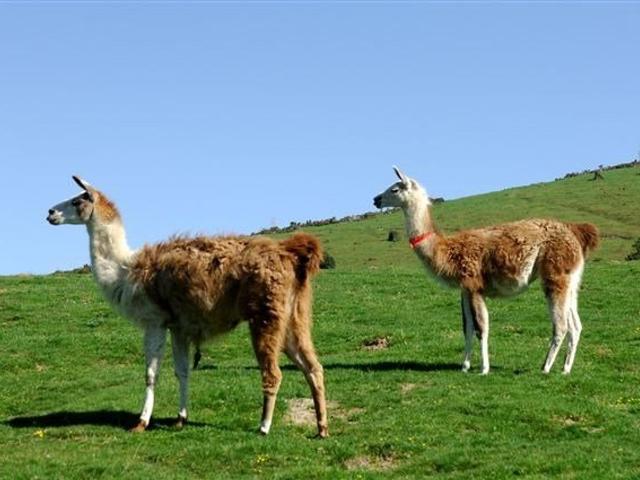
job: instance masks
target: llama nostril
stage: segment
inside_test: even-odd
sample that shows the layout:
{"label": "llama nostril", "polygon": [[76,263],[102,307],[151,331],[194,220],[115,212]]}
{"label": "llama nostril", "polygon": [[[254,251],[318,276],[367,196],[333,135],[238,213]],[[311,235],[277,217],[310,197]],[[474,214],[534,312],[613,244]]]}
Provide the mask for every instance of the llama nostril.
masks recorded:
{"label": "llama nostril", "polygon": [[48,211],[49,215],[53,215],[55,212],[55,210],[53,209],[49,209]]}

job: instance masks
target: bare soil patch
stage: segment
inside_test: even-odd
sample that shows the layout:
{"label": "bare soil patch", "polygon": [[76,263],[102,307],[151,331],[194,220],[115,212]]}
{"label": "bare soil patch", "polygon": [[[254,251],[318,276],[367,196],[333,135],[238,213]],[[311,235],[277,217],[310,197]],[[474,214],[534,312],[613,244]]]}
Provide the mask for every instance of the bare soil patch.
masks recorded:
{"label": "bare soil patch", "polygon": [[371,339],[365,340],[362,344],[363,349],[373,351],[385,349],[389,348],[391,342],[389,337],[385,336],[383,337],[378,337]]}

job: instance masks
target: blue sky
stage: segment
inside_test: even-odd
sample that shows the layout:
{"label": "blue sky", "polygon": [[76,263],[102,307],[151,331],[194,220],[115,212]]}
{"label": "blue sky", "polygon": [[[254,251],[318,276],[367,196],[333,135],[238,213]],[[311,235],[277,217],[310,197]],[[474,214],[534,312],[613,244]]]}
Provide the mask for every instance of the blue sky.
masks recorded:
{"label": "blue sky", "polygon": [[77,173],[108,194],[120,207],[132,247],[162,239],[174,233],[249,233],[265,226],[372,211],[371,198],[393,181],[391,165],[396,164],[423,183],[432,195],[453,198],[552,179],[570,171],[634,159],[640,150],[640,3],[628,2],[431,2],[131,2],[0,2],[0,208],[4,226],[0,238],[0,274],[43,273],[88,263],[87,235],[82,227],[47,225],[45,218],[48,207],[78,192],[70,177]]}

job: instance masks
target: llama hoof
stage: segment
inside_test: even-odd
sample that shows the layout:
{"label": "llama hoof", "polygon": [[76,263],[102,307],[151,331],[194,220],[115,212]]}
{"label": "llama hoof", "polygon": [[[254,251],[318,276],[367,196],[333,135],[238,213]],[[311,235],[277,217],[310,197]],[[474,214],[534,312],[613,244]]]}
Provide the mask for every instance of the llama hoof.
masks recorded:
{"label": "llama hoof", "polygon": [[323,426],[325,427],[320,427],[318,433],[315,438],[322,439],[329,437],[328,428],[329,427]]}
{"label": "llama hoof", "polygon": [[489,369],[483,369],[480,373],[481,376],[487,376],[489,373]]}
{"label": "llama hoof", "polygon": [[187,423],[187,418],[183,417],[179,415],[173,425],[173,428],[179,430],[183,428]]}
{"label": "llama hoof", "polygon": [[136,425],[129,429],[129,432],[136,433],[144,432],[146,430],[147,426],[146,422],[142,420],[140,420]]}
{"label": "llama hoof", "polygon": [[562,374],[565,375],[569,375],[571,371],[572,370],[563,369]]}
{"label": "llama hoof", "polygon": [[470,364],[469,362],[464,362],[462,366],[461,371],[465,373],[468,373],[471,365]]}

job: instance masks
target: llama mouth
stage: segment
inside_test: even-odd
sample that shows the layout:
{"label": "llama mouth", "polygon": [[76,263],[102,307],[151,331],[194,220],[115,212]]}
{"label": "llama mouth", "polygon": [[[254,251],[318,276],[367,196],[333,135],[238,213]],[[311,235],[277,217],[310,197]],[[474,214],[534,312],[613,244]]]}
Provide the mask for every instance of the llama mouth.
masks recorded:
{"label": "llama mouth", "polygon": [[59,225],[60,223],[60,219],[57,217],[55,217],[50,215],[46,217],[46,220],[52,225]]}

